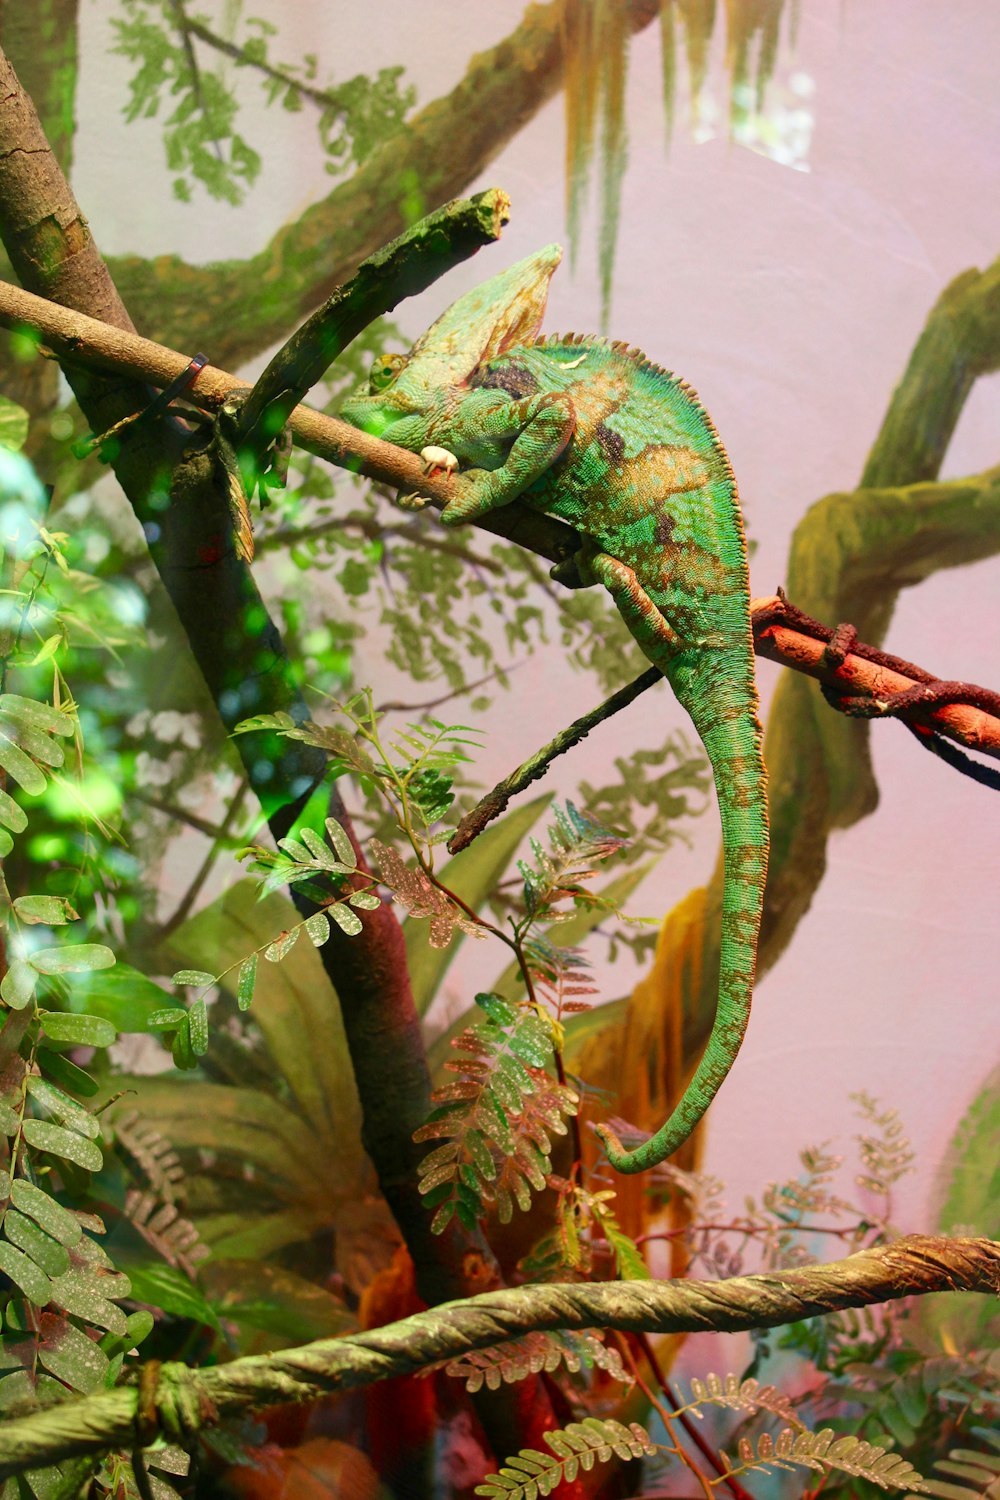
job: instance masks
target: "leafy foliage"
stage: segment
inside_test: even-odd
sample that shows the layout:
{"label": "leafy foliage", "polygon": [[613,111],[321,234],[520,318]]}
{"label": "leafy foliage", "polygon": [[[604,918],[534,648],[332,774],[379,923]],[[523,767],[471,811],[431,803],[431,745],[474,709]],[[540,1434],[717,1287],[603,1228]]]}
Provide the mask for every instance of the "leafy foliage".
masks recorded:
{"label": "leafy foliage", "polygon": [[643,1427],[635,1421],[626,1426],[616,1420],[588,1417],[556,1431],[544,1433],[544,1440],[552,1451],[548,1455],[536,1449],[524,1449],[484,1483],[477,1486],[475,1492],[492,1500],[533,1500],[538,1494],[547,1495],[561,1482],[572,1483],[581,1471],[588,1472],[598,1463],[608,1462],[614,1455],[625,1460],[656,1452],[657,1447]]}
{"label": "leafy foliage", "polygon": [[786,1427],[774,1439],[767,1432],[758,1438],[756,1447],[747,1439],[741,1439],[738,1449],[739,1461],[736,1465],[723,1453],[728,1471],[734,1475],[750,1472],[764,1473],[798,1464],[825,1474],[834,1469],[868,1480],[881,1488],[924,1492],[924,1481],[910,1463],[899,1455],[850,1435],[838,1437],[832,1428],[825,1428],[817,1432],[792,1430]]}
{"label": "leafy foliage", "polygon": [[247,18],[245,35],[239,42],[213,31],[202,19],[189,17],[182,7],[165,0],[124,0],[122,17],[112,20],[117,36],[115,50],[135,64],[125,121],[158,116],[165,105],[173,105],[164,125],[164,145],[176,197],[188,201],[195,181],[213,196],[236,206],[260,174],[261,158],[237,127],[245,78],[235,80],[221,57],[234,59],[238,69],[259,74],[265,102],[296,113],[306,106],[317,110],[317,132],[327,160],[327,171],[336,176],[362,161],[386,135],[399,128],[415,97],[412,87],[401,87],[402,67],[382,68],[373,79],[360,74],[335,87],[318,85],[316,55],[308,55],[301,64],[275,63],[269,53],[276,28],[263,18]]}
{"label": "leafy foliage", "polygon": [[[0,916],[5,964],[0,987],[0,1307],[0,1410],[7,1414],[75,1392],[87,1394],[115,1384],[126,1353],[148,1336],[153,1322],[147,1312],[126,1313],[120,1305],[131,1285],[98,1242],[105,1222],[86,1205],[90,1177],[104,1167],[100,1120],[87,1102],[98,1088],[91,1074],[65,1054],[73,1046],[107,1049],[118,1037],[113,1023],[72,1004],[79,978],[115,965],[115,954],[101,942],[53,942],[55,932],[80,918],[66,897],[9,890],[7,869],[0,877]],[[67,762],[62,741],[80,737],[80,726],[57,665],[64,643],[61,630],[41,655],[54,675],[56,703],[6,691],[0,694],[0,763],[8,783],[30,797],[42,797]],[[21,638],[33,628],[34,602],[51,560],[60,556],[58,540],[30,525],[33,476],[0,451],[0,469],[5,485],[20,476],[16,501],[7,496],[0,539],[0,580],[5,607],[0,642],[4,678],[25,660]],[[11,854],[11,832],[24,833],[30,821],[20,802],[6,792],[0,794],[0,854]]]}
{"label": "leafy foliage", "polygon": [[[515,1201],[523,1210],[529,1207],[531,1189],[542,1191],[550,1168],[551,1132],[565,1135],[564,1115],[574,1115],[578,1103],[574,1091],[547,1078],[543,1070],[552,1055],[551,1029],[532,1008],[516,1006],[493,993],[475,996],[488,1020],[462,1034],[454,1046],[467,1056],[446,1066],[459,1080],[433,1091],[434,1108],[427,1123],[415,1132],[416,1141],[445,1139],[420,1164],[420,1190],[436,1210],[431,1231],[441,1233],[455,1215],[469,1229],[495,1204],[501,1222],[510,1222]],[[497,1157],[503,1161],[499,1178]]]}
{"label": "leafy foliage", "polygon": [[[503,1383],[513,1383],[543,1371],[550,1373],[557,1371],[562,1364],[571,1373],[579,1372],[581,1368],[596,1366],[604,1370],[615,1380],[627,1385],[634,1384],[634,1377],[624,1368],[617,1350],[605,1344],[602,1331],[533,1332],[498,1344],[486,1350],[472,1351],[443,1365],[446,1374],[465,1379],[467,1389],[471,1394],[485,1386],[493,1391]],[[425,1373],[442,1366],[431,1366]]]}

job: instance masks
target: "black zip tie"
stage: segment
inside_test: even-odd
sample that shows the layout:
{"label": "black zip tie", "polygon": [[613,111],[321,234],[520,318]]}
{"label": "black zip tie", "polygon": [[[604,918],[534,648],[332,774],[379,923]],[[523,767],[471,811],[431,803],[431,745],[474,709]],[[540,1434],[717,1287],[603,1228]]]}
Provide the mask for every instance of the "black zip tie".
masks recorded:
{"label": "black zip tie", "polygon": [[171,383],[158,393],[146,407],[124,418],[98,436],[92,433],[70,445],[74,458],[83,459],[102,447],[107,440],[136,423],[162,415],[174,400],[185,392],[194,382],[201,371],[209,362],[208,356],[200,353],[192,358],[186,368]]}

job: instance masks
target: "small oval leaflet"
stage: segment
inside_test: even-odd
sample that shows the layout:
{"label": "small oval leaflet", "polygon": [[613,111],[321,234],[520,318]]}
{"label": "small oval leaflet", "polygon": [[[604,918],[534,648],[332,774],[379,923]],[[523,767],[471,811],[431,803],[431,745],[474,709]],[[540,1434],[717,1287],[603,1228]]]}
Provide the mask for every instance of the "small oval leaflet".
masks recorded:
{"label": "small oval leaflet", "polygon": [[75,732],[75,718],[52,706],[15,694],[0,694],[0,711],[46,731],[65,737],[71,737]]}
{"label": "small oval leaflet", "polygon": [[65,1318],[48,1312],[41,1317],[41,1341],[38,1347],[38,1362],[52,1374],[75,1390],[88,1395],[102,1388],[110,1362],[101,1347]]}
{"label": "small oval leaflet", "polygon": [[11,1198],[16,1207],[31,1218],[62,1244],[69,1246],[78,1243],[82,1236],[82,1229],[74,1215],[53,1200],[49,1195],[24,1179],[18,1178],[12,1183]]}
{"label": "small oval leaflet", "polygon": [[26,1087],[29,1094],[38,1101],[49,1114],[53,1115],[68,1127],[89,1139],[96,1139],[100,1134],[100,1123],[94,1115],[47,1080],[31,1074],[26,1081]]}
{"label": "small oval leaflet", "polygon": [[205,987],[216,984],[216,976],[204,971],[183,969],[171,975],[171,982],[186,986]]}
{"label": "small oval leaflet", "polygon": [[0,1240],[0,1269],[8,1276],[30,1301],[39,1306],[44,1306],[51,1300],[52,1288],[49,1278],[30,1258],[6,1242]]}
{"label": "small oval leaflet", "polygon": [[95,1143],[63,1127],[35,1119],[26,1119],[22,1128],[24,1138],[32,1145],[39,1149],[73,1162],[85,1170],[98,1172],[103,1164],[103,1154]]}
{"label": "small oval leaflet", "polygon": [[78,919],[78,914],[66,898],[43,895],[33,895],[15,898],[13,905],[16,915],[22,920],[29,924],[63,925],[68,922]]}
{"label": "small oval leaflet", "polygon": [[114,1334],[122,1335],[128,1330],[125,1313],[104,1295],[105,1289],[116,1297],[128,1297],[131,1288],[128,1278],[122,1273],[106,1275],[99,1282],[90,1267],[73,1268],[50,1283],[50,1300],[65,1311],[80,1317],[94,1326],[103,1328]]}
{"label": "small oval leaflet", "polygon": [[10,966],[0,982],[0,996],[12,1010],[22,1010],[32,998],[37,980],[37,971],[26,961],[17,958]]}
{"label": "small oval leaflet", "polygon": [[116,961],[114,952],[104,944],[74,944],[65,946],[40,949],[31,954],[30,963],[38,972],[49,975],[89,971],[112,967]]}
{"label": "small oval leaflet", "polygon": [[330,931],[328,918],[322,910],[313,914],[305,923],[305,930],[311,941],[317,948],[322,946],[327,940]]}
{"label": "small oval leaflet", "polygon": [[9,1241],[24,1252],[49,1276],[58,1276],[69,1270],[70,1260],[66,1249],[31,1220],[15,1209],[8,1209],[4,1218],[4,1233]]}
{"label": "small oval leaflet", "polygon": [[192,1052],[197,1056],[202,1056],[208,1051],[209,1039],[208,1013],[204,999],[199,999],[192,1005],[188,1018],[189,1036]]}
{"label": "small oval leaflet", "polygon": [[237,1002],[240,1010],[247,1010],[252,1002],[255,987],[258,957],[255,952],[246,958],[240,966],[237,985]]}
{"label": "small oval leaflet", "polygon": [[17,784],[30,794],[39,795],[45,790],[46,782],[44,774],[38,769],[33,760],[15,745],[4,732],[4,726],[0,722],[0,765]]}
{"label": "small oval leaflet", "polygon": [[301,928],[297,926],[283,932],[271,943],[265,948],[264,955],[265,959],[273,963],[279,963],[292,948],[300,935]]}
{"label": "small oval leaflet", "polygon": [[15,832],[22,832],[27,826],[28,820],[27,815],[21,807],[5,792],[0,792],[0,823]]}
{"label": "small oval leaflet", "polygon": [[330,918],[348,935],[356,935],[363,930],[363,924],[354,912],[341,903],[336,903],[324,909],[326,914]]}
{"label": "small oval leaflet", "polygon": [[117,1031],[110,1022],[98,1016],[65,1012],[41,1011],[40,1018],[43,1031],[51,1039],[81,1045],[104,1047],[111,1045],[117,1039]]}
{"label": "small oval leaflet", "polygon": [[99,1085],[85,1070],[79,1067],[68,1058],[46,1044],[44,1036],[41,1043],[44,1059],[44,1067],[47,1075],[59,1081],[62,1085],[76,1094],[91,1098],[99,1092]]}
{"label": "small oval leaflet", "polygon": [[186,1021],[188,1013],[183,1007],[171,1006],[153,1011],[147,1019],[147,1024],[150,1029],[173,1029]]}

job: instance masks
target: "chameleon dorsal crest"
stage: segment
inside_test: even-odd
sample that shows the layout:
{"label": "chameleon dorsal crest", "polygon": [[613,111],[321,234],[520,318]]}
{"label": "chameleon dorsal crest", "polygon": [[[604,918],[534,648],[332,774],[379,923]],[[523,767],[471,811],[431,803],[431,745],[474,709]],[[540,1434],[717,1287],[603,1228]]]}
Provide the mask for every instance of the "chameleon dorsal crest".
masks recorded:
{"label": "chameleon dorsal crest", "polygon": [[722,823],[724,867],[717,1011],[708,1043],[682,1098],[659,1132],[628,1152],[606,1126],[597,1127],[613,1166],[626,1174],[646,1170],[672,1154],[694,1130],[736,1059],[749,1017],[768,856],[766,781],[755,684],[746,549],[735,479],[714,425],[692,388],[627,346],[585,336],[538,338],[547,289],[562,252],[550,245],[458,299],[397,365],[381,362],[370,386],[347,400],[343,419],[416,453],[432,451],[439,466],[455,460],[442,520],[447,526],[472,521],[516,499],[567,522],[580,536],[580,549],[556,575],[573,586],[604,584],[644,655],[663,673],[695,725],[712,765]]}

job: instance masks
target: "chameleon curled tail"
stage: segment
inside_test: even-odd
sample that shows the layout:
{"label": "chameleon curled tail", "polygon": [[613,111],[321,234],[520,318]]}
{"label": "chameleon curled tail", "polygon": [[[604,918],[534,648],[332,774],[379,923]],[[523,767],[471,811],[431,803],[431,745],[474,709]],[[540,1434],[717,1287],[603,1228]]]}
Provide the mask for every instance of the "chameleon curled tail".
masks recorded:
{"label": "chameleon curled tail", "polygon": [[721,910],[720,955],[717,1011],[710,1035],[698,1065],[675,1109],[660,1129],[637,1149],[628,1152],[607,1125],[596,1127],[613,1168],[627,1174],[641,1172],[665,1160],[690,1136],[724,1081],[740,1049],[749,1018],[768,859],[768,830],[765,771],[761,751],[761,733],[755,710],[755,694],[738,708],[730,673],[746,676],[742,661],[729,661],[707,692],[704,671],[692,675],[701,679],[700,688],[669,673],[675,692],[692,717],[713,768],[723,832],[724,881]]}

